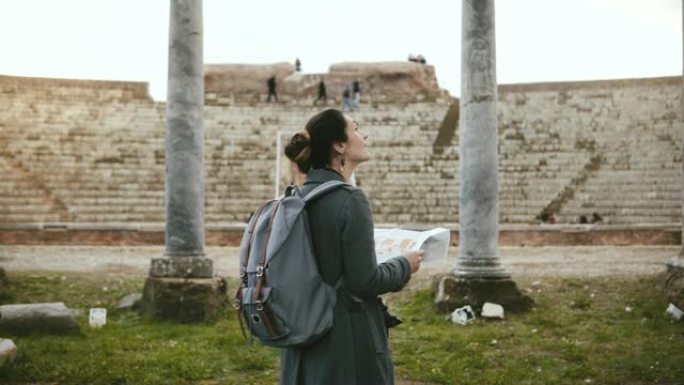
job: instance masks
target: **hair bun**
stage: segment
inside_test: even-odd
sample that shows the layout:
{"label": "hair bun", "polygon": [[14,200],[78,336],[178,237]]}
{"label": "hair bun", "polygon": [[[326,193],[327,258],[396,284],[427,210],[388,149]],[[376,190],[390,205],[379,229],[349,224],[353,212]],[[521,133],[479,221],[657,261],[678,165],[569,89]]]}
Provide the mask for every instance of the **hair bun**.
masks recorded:
{"label": "hair bun", "polygon": [[303,131],[293,135],[285,149],[285,154],[291,161],[296,163],[301,172],[306,173],[310,167],[310,156],[311,152],[310,143],[310,137],[308,131]]}
{"label": "hair bun", "polygon": [[300,147],[302,149],[310,144],[310,137],[308,133],[309,132],[304,131],[303,132],[295,133],[290,140],[290,144]]}

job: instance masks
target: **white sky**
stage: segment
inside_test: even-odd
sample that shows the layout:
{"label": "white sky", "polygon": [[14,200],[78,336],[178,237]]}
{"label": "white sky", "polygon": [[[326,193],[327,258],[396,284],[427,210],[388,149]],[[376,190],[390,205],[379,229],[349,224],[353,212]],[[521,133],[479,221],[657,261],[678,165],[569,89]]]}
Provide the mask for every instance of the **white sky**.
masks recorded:
{"label": "white sky", "polygon": [[[314,0],[204,0],[204,63],[265,63],[301,60],[304,73],[326,72],[330,64],[346,61],[405,61],[409,53],[421,53],[436,67],[439,84],[457,97],[460,93],[461,2],[456,0],[348,0],[338,1]],[[584,80],[682,75],[682,0],[497,0],[496,4],[497,74],[499,84],[548,81]],[[154,99],[166,99],[166,87],[169,1],[163,0],[0,0],[0,75],[56,77],[148,81]]]}

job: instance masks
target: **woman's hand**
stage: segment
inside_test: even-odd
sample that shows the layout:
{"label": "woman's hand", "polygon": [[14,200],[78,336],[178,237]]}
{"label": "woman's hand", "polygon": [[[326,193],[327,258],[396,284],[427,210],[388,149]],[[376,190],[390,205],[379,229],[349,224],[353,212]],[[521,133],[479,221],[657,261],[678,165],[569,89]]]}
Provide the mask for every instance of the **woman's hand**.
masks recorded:
{"label": "woman's hand", "polygon": [[419,270],[421,262],[425,253],[425,251],[420,250],[418,251],[409,251],[403,254],[403,255],[407,260],[409,263],[411,270],[411,274],[415,273]]}

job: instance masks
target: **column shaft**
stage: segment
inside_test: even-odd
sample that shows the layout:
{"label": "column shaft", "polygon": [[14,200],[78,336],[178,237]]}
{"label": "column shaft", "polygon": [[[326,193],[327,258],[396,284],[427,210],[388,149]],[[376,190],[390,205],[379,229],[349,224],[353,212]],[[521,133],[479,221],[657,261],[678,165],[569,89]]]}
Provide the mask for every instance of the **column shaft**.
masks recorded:
{"label": "column shaft", "polygon": [[202,0],[172,0],[170,17],[168,83],[166,114],[166,245],[165,256],[204,256],[204,216],[203,111],[204,102]]}
{"label": "column shaft", "polygon": [[460,138],[460,186],[459,219],[460,232],[459,247],[459,259],[454,273],[458,276],[475,277],[507,277],[498,261],[498,129],[496,110],[497,93],[494,6],[494,0],[464,0],[462,14],[462,56]]}

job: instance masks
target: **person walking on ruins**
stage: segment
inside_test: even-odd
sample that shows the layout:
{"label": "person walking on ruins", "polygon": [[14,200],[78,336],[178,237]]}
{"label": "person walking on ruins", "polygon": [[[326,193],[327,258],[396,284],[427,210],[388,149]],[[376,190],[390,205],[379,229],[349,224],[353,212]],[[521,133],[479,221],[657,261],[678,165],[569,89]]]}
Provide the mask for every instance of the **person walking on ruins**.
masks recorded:
{"label": "person walking on ruins", "polygon": [[327,91],[326,86],[324,80],[319,81],[318,90],[318,94],[316,99],[314,102],[314,107],[321,100],[322,100],[324,105],[327,105]]}
{"label": "person walking on ruins", "polygon": [[297,72],[301,72],[301,62],[299,58],[296,58],[295,65],[295,71]]}
{"label": "person walking on ruins", "polygon": [[267,102],[271,102],[271,98],[274,97],[276,102],[278,102],[278,97],[276,91],[276,78],[274,74],[273,76],[269,77],[267,81],[268,91],[268,95]]}
{"label": "person walking on ruins", "polygon": [[353,104],[354,108],[358,109],[360,106],[361,93],[360,84],[359,80],[355,80],[353,83],[353,88],[352,86],[354,98]]}
{"label": "person walking on ruins", "polygon": [[[372,215],[368,199],[360,189],[349,185],[327,194],[307,206],[314,251],[323,281],[336,288],[337,300],[333,312],[333,325],[331,331],[314,343],[301,348],[285,348],[281,350],[280,384],[326,384],[330,385],[359,384],[390,385],[394,383],[393,364],[389,350],[386,323],[378,296],[384,293],[401,290],[420,267],[422,252],[407,252],[378,265],[374,248]],[[360,164],[370,159],[370,154],[366,146],[366,137],[352,119],[336,109],[328,109],[313,116],[307,123],[304,131],[295,135],[285,150],[295,161],[299,170],[307,173],[301,193],[306,194],[327,181],[348,181],[355,170]]]}
{"label": "person walking on ruins", "polygon": [[344,89],[343,92],[343,98],[342,109],[341,107],[342,112],[347,111],[354,111],[353,107],[351,103],[351,89],[349,85],[347,84]]}

